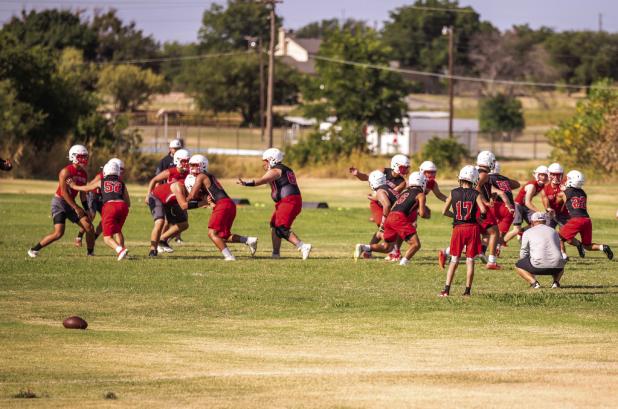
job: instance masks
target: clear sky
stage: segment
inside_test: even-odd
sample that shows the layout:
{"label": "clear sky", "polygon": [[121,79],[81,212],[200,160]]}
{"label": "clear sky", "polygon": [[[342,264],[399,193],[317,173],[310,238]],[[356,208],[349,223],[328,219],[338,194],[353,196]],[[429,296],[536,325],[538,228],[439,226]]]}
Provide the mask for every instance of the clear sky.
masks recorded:
{"label": "clear sky", "polygon": [[[62,1],[48,0],[0,0],[0,22],[5,22],[22,9],[39,9],[61,7],[86,10],[91,13],[95,9],[117,8],[122,19],[136,21],[138,27],[148,34],[152,34],[158,41],[171,41],[190,42],[196,40],[203,10],[215,1],[209,0],[67,0]],[[618,31],[618,0],[460,0],[460,5],[471,6],[480,13],[483,20],[487,20],[502,30],[509,28],[514,24],[529,23],[534,29],[544,25],[559,30],[597,30],[599,25],[599,14],[603,15],[603,28],[607,31],[614,32]],[[381,26],[388,17],[390,11],[407,4],[414,4],[413,0],[286,0],[278,8],[278,12],[284,19],[285,28],[298,28],[307,23],[325,18],[353,18],[367,21],[371,25]]]}

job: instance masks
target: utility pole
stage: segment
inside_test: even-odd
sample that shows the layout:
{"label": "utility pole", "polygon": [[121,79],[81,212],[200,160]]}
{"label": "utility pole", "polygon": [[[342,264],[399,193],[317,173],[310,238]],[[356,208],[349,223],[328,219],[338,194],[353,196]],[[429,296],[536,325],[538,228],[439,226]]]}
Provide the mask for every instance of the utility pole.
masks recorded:
{"label": "utility pole", "polygon": [[599,13],[598,18],[598,31],[601,32],[603,31],[603,14],[601,13]]}
{"label": "utility pole", "polygon": [[453,33],[454,29],[452,25],[449,27],[443,27],[442,31],[443,35],[448,35],[448,80],[449,102],[449,124],[448,131],[449,137],[453,137],[453,128],[454,106],[454,90],[453,67],[454,62],[453,39]]}
{"label": "utility pole", "polygon": [[260,104],[260,141],[264,143],[265,127],[265,118],[264,107],[265,103],[264,86],[264,77],[263,54],[263,46],[262,37],[258,37],[258,42],[259,64],[259,88],[260,96],[259,100]]}
{"label": "utility pole", "polygon": [[276,23],[275,4],[283,2],[280,0],[262,0],[261,3],[270,5],[270,32],[269,55],[268,80],[267,91],[266,123],[266,133],[268,136],[268,148],[273,147],[273,110],[272,112],[273,104],[274,80],[274,56],[276,37]]}

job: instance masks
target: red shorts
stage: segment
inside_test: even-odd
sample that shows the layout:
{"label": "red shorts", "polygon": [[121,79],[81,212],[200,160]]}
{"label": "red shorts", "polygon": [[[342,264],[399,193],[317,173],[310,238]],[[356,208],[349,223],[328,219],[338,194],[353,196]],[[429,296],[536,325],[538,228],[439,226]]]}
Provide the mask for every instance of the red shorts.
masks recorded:
{"label": "red shorts", "polygon": [[383,214],[383,209],[379,204],[379,202],[372,200],[371,199],[369,205],[372,216],[372,217],[377,226],[380,226],[382,220]]}
{"label": "red shorts", "polygon": [[123,201],[110,201],[103,205],[101,214],[102,218],[101,222],[104,238],[121,232],[129,211],[127,203]]}
{"label": "red shorts", "polygon": [[236,216],[236,205],[232,199],[225,198],[218,201],[215,205],[208,223],[208,228],[216,231],[218,238],[227,239],[231,236],[231,229]]}
{"label": "red shorts", "polygon": [[283,226],[290,230],[295,219],[302,211],[302,197],[299,195],[290,195],[275,203],[275,210],[272,215],[270,223],[271,227],[279,227]]}
{"label": "red shorts", "polygon": [[496,220],[497,220],[500,233],[505,234],[508,232],[514,219],[514,214],[510,212],[504,202],[500,202],[496,201],[492,209],[490,210]]}
{"label": "red shorts", "polygon": [[460,257],[465,245],[466,248],[466,257],[473,258],[482,253],[482,248],[480,234],[480,228],[478,224],[468,223],[454,226],[450,244],[450,252],[451,256]]}
{"label": "red shorts", "polygon": [[586,217],[576,217],[568,220],[568,221],[560,230],[559,234],[564,240],[568,241],[574,238],[579,233],[581,237],[581,241],[583,245],[588,245],[592,244],[592,223],[590,218]]}
{"label": "red shorts", "polygon": [[397,212],[392,212],[388,215],[384,225],[384,233],[383,237],[385,242],[394,242],[398,237],[405,241],[409,240],[417,231],[413,225],[410,217],[400,212],[396,211]]}
{"label": "red shorts", "polygon": [[480,208],[477,212],[477,219],[479,222],[480,228],[480,232],[481,234],[485,234],[487,233],[487,229],[491,227],[492,226],[498,225],[498,221],[497,221],[492,207],[487,207],[487,211],[485,220],[481,221],[480,218]]}

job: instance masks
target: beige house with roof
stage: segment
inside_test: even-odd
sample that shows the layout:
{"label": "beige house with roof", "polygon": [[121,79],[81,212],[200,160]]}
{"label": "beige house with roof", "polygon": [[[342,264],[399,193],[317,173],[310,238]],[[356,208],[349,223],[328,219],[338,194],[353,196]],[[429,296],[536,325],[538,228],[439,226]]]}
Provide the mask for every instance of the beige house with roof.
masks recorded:
{"label": "beige house with roof", "polygon": [[296,38],[292,31],[287,31],[283,28],[279,28],[278,40],[275,51],[275,56],[280,57],[281,61],[295,68],[299,71],[303,73],[312,75],[316,73],[315,68],[315,60],[313,57],[319,50],[321,40],[316,38]]}

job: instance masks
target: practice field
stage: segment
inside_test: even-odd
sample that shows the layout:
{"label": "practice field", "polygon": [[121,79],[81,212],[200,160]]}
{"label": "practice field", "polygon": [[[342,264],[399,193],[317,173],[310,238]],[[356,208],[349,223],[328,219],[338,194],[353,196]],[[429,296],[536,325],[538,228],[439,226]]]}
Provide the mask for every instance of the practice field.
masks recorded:
{"label": "practice field", "polygon": [[[465,270],[459,268],[450,299],[438,298],[445,274],[436,263],[437,250],[449,242],[451,226],[434,197],[429,202],[434,216],[418,224],[423,247],[407,268],[374,259],[353,262],[354,243],[367,241],[373,230],[366,204],[367,185],[349,180],[299,180],[306,199],[329,201],[331,210],[304,210],[294,227],[304,241],[315,245],[311,258],[304,263],[290,245],[284,245],[281,260],[271,260],[268,223],[272,207],[267,188],[239,188],[227,179],[222,183],[234,197],[247,197],[259,206],[240,207],[233,231],[261,238],[256,259],[251,259],[245,246],[232,245],[238,262],[223,262],[206,235],[209,210],[200,209],[190,212],[190,227],[176,251],[153,260],[146,257],[152,220],[143,200],[144,188],[132,187],[133,205],[125,230],[131,258],[118,263],[110,250],[98,241],[95,257],[87,258],[84,250],[72,247],[76,228],[69,224],[65,238],[42,251],[38,259],[27,259],[26,250],[51,229],[49,202],[56,186],[49,182],[0,181],[0,214],[4,225],[0,243],[0,407],[265,408],[377,408],[436,407],[615,408],[618,397],[618,263],[608,261],[603,254],[589,252],[585,259],[578,259],[574,247],[560,290],[550,290],[551,280],[541,276],[542,290],[531,290],[512,268],[518,254],[517,241],[503,251],[503,271],[488,271],[478,265],[471,298],[461,297]],[[618,246],[617,187],[592,186],[588,190],[595,240]],[[62,319],[77,314],[90,323],[86,331],[63,329]],[[24,399],[29,390],[38,398]]]}

